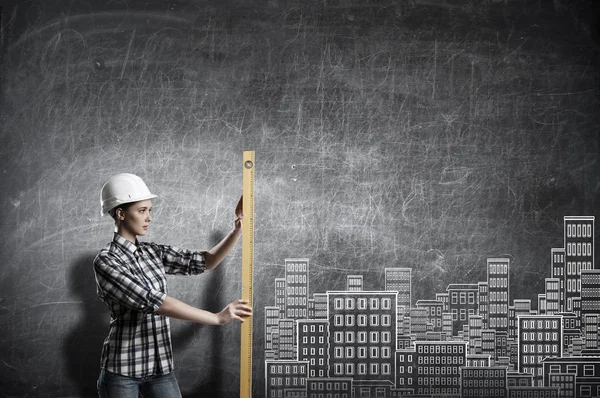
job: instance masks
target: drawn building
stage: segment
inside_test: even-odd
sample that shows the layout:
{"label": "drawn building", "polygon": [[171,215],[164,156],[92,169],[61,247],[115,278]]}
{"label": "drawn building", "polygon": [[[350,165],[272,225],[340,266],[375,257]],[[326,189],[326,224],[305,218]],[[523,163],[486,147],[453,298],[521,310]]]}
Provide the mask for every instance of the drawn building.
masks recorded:
{"label": "drawn building", "polygon": [[326,293],[313,293],[314,307],[314,319],[328,319],[328,306],[327,297]]}
{"label": "drawn building", "polygon": [[307,398],[352,398],[353,379],[349,378],[309,378],[307,381]]}
{"label": "drawn building", "polygon": [[363,397],[367,398],[384,397],[390,397],[392,393],[394,386],[392,382],[388,380],[353,380],[353,397]]}
{"label": "drawn building", "polygon": [[466,367],[479,367],[477,368],[489,367],[492,365],[490,356],[489,355],[481,354],[468,354],[467,357]]}
{"label": "drawn building", "polygon": [[547,357],[562,357],[562,317],[557,315],[518,315],[518,322],[519,344],[519,359],[518,368],[519,372],[528,373],[532,374],[534,379],[534,386],[543,386],[543,365],[542,360]]}
{"label": "drawn building", "polygon": [[349,291],[362,291],[363,289],[363,275],[348,275],[347,278],[346,290]]}
{"label": "drawn building", "polygon": [[600,320],[600,316],[597,314],[586,314],[582,320],[583,326],[582,334],[584,339],[585,345],[585,350],[596,350],[600,348],[598,342],[598,331]]}
{"label": "drawn building", "polygon": [[571,312],[572,313],[558,313],[554,315],[559,315],[562,317],[563,333],[563,343],[562,347],[563,355],[567,355],[569,356],[573,355],[573,346],[577,339],[581,339],[582,335],[580,325],[581,323],[579,318],[575,314]]}
{"label": "drawn building", "polygon": [[446,288],[449,295],[449,311],[452,315],[453,323],[453,335],[458,335],[458,332],[463,330],[463,326],[468,324],[468,315],[475,315],[478,308],[477,295],[479,291],[479,288],[477,284],[451,284]]}
{"label": "drawn building", "polygon": [[497,356],[496,350],[497,348],[497,339],[496,337],[497,333],[495,329],[481,329],[481,353],[490,357],[494,362]]}
{"label": "drawn building", "polygon": [[514,304],[513,305],[509,305],[508,310],[508,318],[509,326],[508,335],[510,340],[512,340],[516,339],[517,335],[517,321],[515,313],[515,309]]}
{"label": "drawn building", "polygon": [[295,344],[296,340],[295,333],[296,335],[296,324],[295,320],[291,319],[279,319],[278,334],[279,341],[278,346],[279,349],[277,354],[277,358],[283,360],[295,360],[297,357]]}
{"label": "drawn building", "polygon": [[546,294],[541,294],[540,292],[537,297],[537,314],[540,315],[545,315],[546,313]]}
{"label": "drawn building", "polygon": [[509,281],[510,259],[506,258],[487,258],[488,290],[488,308],[489,328],[502,332],[508,332],[508,317],[509,291]]}
{"label": "drawn building", "polygon": [[465,366],[460,369],[461,373],[461,397],[500,397],[504,398],[508,396],[507,384],[507,372],[506,368],[500,367],[473,367]]}
{"label": "drawn building", "polygon": [[495,357],[495,361],[502,357],[509,357],[509,347],[508,332],[496,332],[495,335],[496,344]]}
{"label": "drawn building", "polygon": [[427,308],[422,307],[420,308],[410,308],[410,334],[415,336],[416,340],[425,340],[427,335],[428,316],[427,312]]}
{"label": "drawn building", "polygon": [[597,356],[590,356],[578,357],[548,358],[543,360],[544,374],[544,385],[561,387],[566,394],[567,390],[570,394],[560,396],[581,397],[596,397],[600,396],[600,362]]}
{"label": "drawn building", "polygon": [[441,302],[436,300],[419,300],[415,303],[417,308],[426,308],[427,323],[431,324],[433,328],[433,331],[439,332],[442,331],[442,316],[444,305],[445,304]]}
{"label": "drawn building", "polygon": [[285,302],[286,300],[286,282],[285,278],[275,278],[275,306],[279,308],[280,312],[279,318],[285,318],[286,310]]}
{"label": "drawn building", "polygon": [[565,312],[565,283],[566,279],[565,266],[565,248],[551,248],[551,278],[558,279],[559,281],[559,308],[557,312]]}
{"label": "drawn building", "polygon": [[[468,350],[469,354],[482,354],[482,317],[478,315],[471,315],[468,320],[469,324],[468,333],[468,343],[469,341]],[[494,343],[494,350],[495,348],[495,341]]]}
{"label": "drawn building", "polygon": [[412,268],[385,268],[385,290],[397,292],[397,308],[404,310],[407,316],[412,304],[412,286],[411,288],[412,280]]}
{"label": "drawn building", "polygon": [[308,298],[307,303],[308,315],[308,319],[315,319],[315,302],[314,298]]}
{"label": "drawn building", "polygon": [[507,388],[520,386],[519,387],[533,386],[533,375],[529,373],[524,373],[509,371],[507,374]]}
{"label": "drawn building", "polygon": [[285,259],[286,284],[285,317],[288,319],[307,319],[308,315],[308,292],[309,280],[308,276],[309,270],[309,259]]}
{"label": "drawn building", "polygon": [[518,324],[517,320],[518,316],[523,315],[531,315],[531,299],[514,299],[513,302],[513,306],[509,306],[509,338],[513,339],[517,339],[517,334]]}
{"label": "drawn building", "polygon": [[328,347],[328,320],[298,320],[297,323],[298,328],[297,333],[297,343],[298,361],[308,362],[309,367],[308,374],[310,378],[324,378],[329,376]]}
{"label": "drawn building", "polygon": [[560,299],[560,293],[561,295],[560,286],[560,278],[545,278],[545,297],[546,305],[545,314],[552,315],[561,312]]}
{"label": "drawn building", "polygon": [[414,390],[416,383],[416,351],[414,347],[410,348],[401,348],[397,350],[395,354],[396,364],[395,382],[397,388]]}
{"label": "drawn building", "polygon": [[278,358],[279,350],[279,321],[281,313],[279,307],[275,306],[265,306],[265,358],[269,360],[280,359]]}
{"label": "drawn building", "polygon": [[576,375],[575,373],[560,373],[559,372],[555,373],[545,374],[545,384],[550,387],[555,387],[559,389],[559,398],[572,398],[576,397],[577,387],[575,383]]}
{"label": "drawn building", "polygon": [[[489,290],[488,283],[479,281],[478,284],[479,291],[478,294],[479,299],[478,302],[478,312],[482,319],[482,327],[486,330],[489,326]],[[508,315],[507,318],[508,321]]]}
{"label": "drawn building", "polygon": [[452,336],[453,332],[453,322],[452,313],[448,312],[444,312],[443,314],[442,312],[442,328],[441,332],[448,336]]}
{"label": "drawn building", "polygon": [[580,296],[581,286],[581,271],[593,269],[594,260],[594,216],[564,216],[564,237],[565,259],[565,311],[569,312],[571,311],[575,312],[573,299]]}
{"label": "drawn building", "polygon": [[555,387],[534,386],[526,387],[508,387],[508,397],[511,398],[558,398],[558,394],[559,390]]}
{"label": "drawn building", "polygon": [[468,343],[460,341],[429,342],[421,341],[415,341],[415,351],[414,355],[416,371],[414,375],[415,389],[415,393],[420,395],[427,394],[446,397],[449,396],[459,396],[461,387],[460,380],[460,368],[466,365],[467,351],[467,347]]}
{"label": "drawn building", "polygon": [[[581,290],[580,294],[581,302],[581,314],[582,326],[586,331],[590,330],[587,326],[585,319],[594,319],[587,316],[596,315],[595,319],[597,319],[597,315],[600,314],[600,269],[581,270]],[[593,340],[596,342],[593,346],[586,344],[586,348],[598,348],[597,339],[597,333]],[[593,322],[596,324],[595,328],[597,329],[597,322]],[[587,341],[587,335],[586,337],[586,343]]]}
{"label": "drawn building", "polygon": [[293,396],[297,392],[306,397],[306,385],[308,366],[307,362],[297,361],[285,361],[280,360],[276,361],[265,361],[265,381],[266,397],[273,398],[283,398]]}
{"label": "drawn building", "polygon": [[356,380],[388,380],[394,383],[394,358],[393,354],[397,341],[396,336],[397,292],[385,291],[337,292],[331,290],[328,294],[329,322],[329,340],[330,377],[351,377]]}
{"label": "drawn building", "polygon": [[449,297],[447,292],[445,293],[435,293],[436,301],[443,303],[442,313],[446,313],[449,312]]}

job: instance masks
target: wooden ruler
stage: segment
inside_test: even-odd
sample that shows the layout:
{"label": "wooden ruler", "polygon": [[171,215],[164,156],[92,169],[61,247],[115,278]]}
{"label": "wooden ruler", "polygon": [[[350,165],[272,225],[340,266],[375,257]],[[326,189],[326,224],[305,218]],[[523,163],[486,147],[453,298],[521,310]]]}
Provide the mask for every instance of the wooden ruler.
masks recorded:
{"label": "wooden ruler", "polygon": [[[243,151],[243,210],[244,214],[242,234],[242,299],[247,300],[249,305],[252,306],[253,280],[254,235],[254,151]],[[240,398],[251,398],[252,392],[252,317],[248,317],[241,325],[240,379]]]}

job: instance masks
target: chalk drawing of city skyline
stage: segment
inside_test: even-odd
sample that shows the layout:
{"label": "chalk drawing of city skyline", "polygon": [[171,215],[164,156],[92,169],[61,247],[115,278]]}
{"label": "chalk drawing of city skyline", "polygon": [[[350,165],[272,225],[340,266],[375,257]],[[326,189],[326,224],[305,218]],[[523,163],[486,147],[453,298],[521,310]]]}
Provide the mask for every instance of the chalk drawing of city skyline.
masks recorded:
{"label": "chalk drawing of city skyline", "polygon": [[363,291],[363,276],[359,274],[346,275],[346,290],[309,293],[309,258],[285,258],[285,278],[275,278],[274,304],[264,307],[265,369],[265,397],[274,398],[302,397],[315,398],[428,397],[600,397],[600,348],[598,344],[598,328],[600,324],[600,270],[594,267],[594,216],[564,216],[564,245],[560,248],[549,248],[550,265],[544,291],[538,294],[537,303],[527,299],[510,299],[511,258],[486,258],[487,280],[470,283],[450,283],[444,292],[436,292],[431,299],[412,301],[412,268],[386,267],[381,290]]}

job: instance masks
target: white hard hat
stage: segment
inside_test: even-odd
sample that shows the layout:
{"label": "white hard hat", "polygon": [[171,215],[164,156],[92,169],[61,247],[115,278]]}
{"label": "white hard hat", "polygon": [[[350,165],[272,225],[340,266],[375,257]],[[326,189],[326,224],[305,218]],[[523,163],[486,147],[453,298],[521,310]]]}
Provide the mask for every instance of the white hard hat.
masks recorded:
{"label": "white hard hat", "polygon": [[158,197],[151,193],[142,179],[136,175],[128,173],[121,173],[111,177],[103,184],[101,191],[101,196],[102,214],[104,215],[114,208],[120,205],[150,199]]}

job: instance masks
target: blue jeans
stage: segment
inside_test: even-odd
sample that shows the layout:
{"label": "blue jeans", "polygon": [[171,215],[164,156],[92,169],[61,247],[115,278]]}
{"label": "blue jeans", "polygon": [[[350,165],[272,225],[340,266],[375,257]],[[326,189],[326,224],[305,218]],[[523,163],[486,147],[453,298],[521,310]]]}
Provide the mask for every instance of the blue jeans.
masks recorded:
{"label": "blue jeans", "polygon": [[100,398],[138,398],[138,396],[145,398],[181,398],[181,394],[174,371],[165,375],[151,376],[143,378],[136,378],[124,376],[109,372],[101,369],[97,384],[98,392]]}

